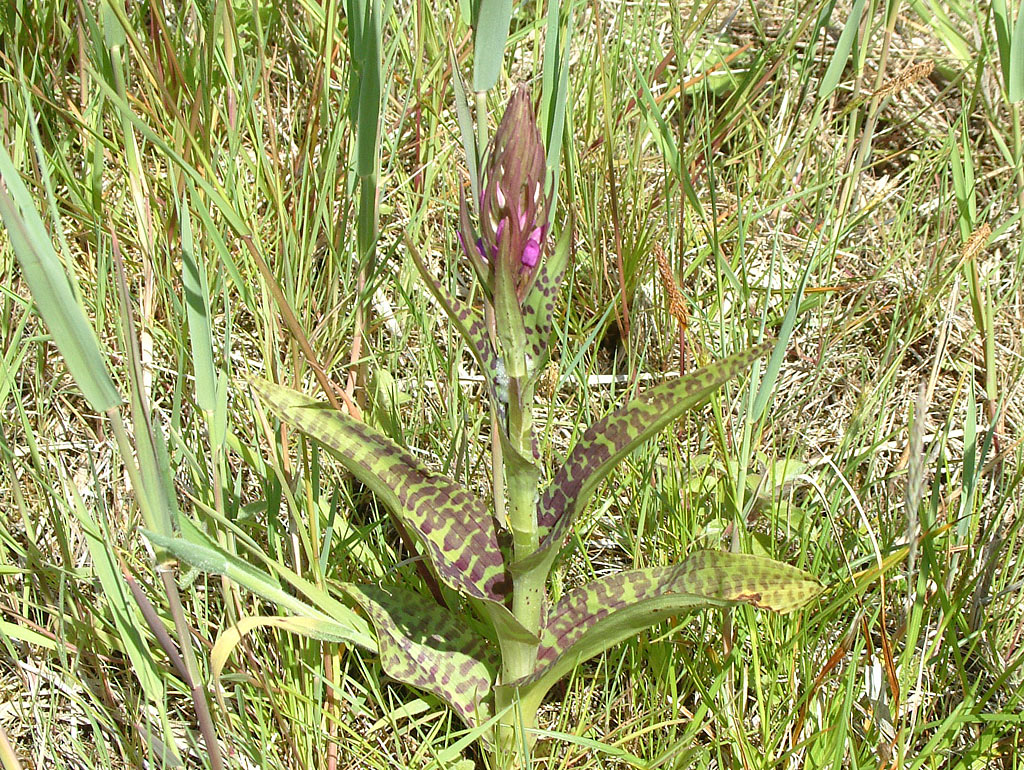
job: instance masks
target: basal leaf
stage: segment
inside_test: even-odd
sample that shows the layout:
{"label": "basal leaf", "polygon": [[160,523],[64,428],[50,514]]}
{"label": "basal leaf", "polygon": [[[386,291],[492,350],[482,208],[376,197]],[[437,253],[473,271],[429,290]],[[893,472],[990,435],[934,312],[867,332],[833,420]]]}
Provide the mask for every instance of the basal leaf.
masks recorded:
{"label": "basal leaf", "polygon": [[580,663],[649,627],[669,617],[693,608],[746,603],[784,613],[804,605],[821,592],[821,583],[812,575],[792,566],[762,557],[713,551],[696,551],[679,565],[623,572],[597,580],[564,596],[551,611],[541,635],[537,669],[533,675],[510,685],[519,688],[522,697],[536,700],[537,706],[550,686]]}
{"label": "basal leaf", "polygon": [[430,692],[444,699],[469,726],[473,727],[487,720],[492,712],[491,694],[500,664],[496,651],[482,638],[446,609],[412,591],[396,587],[385,588],[365,585],[346,584],[342,587],[366,612],[377,631],[381,663],[388,675],[402,682]]}
{"label": "basal leaf", "polygon": [[543,538],[540,549],[526,562],[515,565],[515,569],[528,569],[553,556],[569,530],[575,517],[587,503],[600,481],[631,451],[654,436],[687,410],[700,404],[727,381],[739,375],[757,359],[771,349],[771,343],[762,343],[677,379],[655,386],[615,411],[592,424],[573,448],[541,498],[538,511],[538,522]]}
{"label": "basal leaf", "polygon": [[441,582],[474,598],[503,604],[512,583],[498,541],[493,517],[482,500],[456,481],[425,468],[414,456],[374,429],[293,390],[262,380],[253,380],[251,384],[260,397],[281,420],[307,434],[329,448],[347,468],[410,527],[424,546]]}

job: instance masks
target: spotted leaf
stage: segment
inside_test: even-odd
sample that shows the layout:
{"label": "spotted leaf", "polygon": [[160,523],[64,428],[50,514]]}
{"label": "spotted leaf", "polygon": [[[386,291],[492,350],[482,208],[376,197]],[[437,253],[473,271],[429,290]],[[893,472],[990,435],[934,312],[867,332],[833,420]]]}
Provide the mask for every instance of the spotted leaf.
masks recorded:
{"label": "spotted leaf", "polygon": [[524,300],[523,313],[531,372],[538,375],[548,360],[554,304],[567,264],[570,242],[571,229],[567,227],[563,231],[552,254],[542,262],[531,290]]}
{"label": "spotted leaf", "polygon": [[458,482],[425,468],[413,455],[376,430],[298,392],[263,380],[253,380],[251,384],[260,397],[281,420],[322,443],[417,535],[441,581],[468,596],[502,606],[512,585],[499,544],[493,518],[483,501]]}
{"label": "spotted leaf", "polygon": [[651,388],[617,410],[593,423],[575,445],[542,496],[538,511],[538,522],[543,540],[539,549],[527,560],[515,565],[516,570],[528,570],[552,558],[569,530],[575,517],[584,507],[602,479],[630,452],[655,435],[687,410],[700,404],[727,381],[739,375],[757,359],[771,349],[771,343],[763,343],[679,378]]}
{"label": "spotted leaf", "polygon": [[388,675],[399,681],[435,694],[445,700],[468,726],[474,727],[487,720],[492,712],[492,690],[500,664],[497,653],[487,642],[453,614],[424,597],[403,588],[345,584],[343,589],[366,613],[377,632],[381,664]]}
{"label": "spotted leaf", "polygon": [[509,685],[520,688],[521,697],[535,700],[537,706],[550,686],[580,663],[649,627],[669,617],[691,609],[745,603],[783,613],[799,608],[820,593],[822,584],[813,576],[795,567],[762,557],[713,551],[697,551],[678,565],[623,572],[599,579],[564,596],[549,613],[542,633],[536,673]]}

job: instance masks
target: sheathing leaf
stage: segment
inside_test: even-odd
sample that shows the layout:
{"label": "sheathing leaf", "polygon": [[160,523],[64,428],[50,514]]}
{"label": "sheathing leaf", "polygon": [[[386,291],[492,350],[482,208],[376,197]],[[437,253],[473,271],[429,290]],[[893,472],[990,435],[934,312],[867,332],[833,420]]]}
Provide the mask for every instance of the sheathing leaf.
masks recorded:
{"label": "sheathing leaf", "polygon": [[542,496],[538,510],[538,519],[542,540],[541,547],[530,559],[530,564],[517,564],[515,569],[526,569],[550,556],[551,549],[558,547],[567,535],[576,515],[581,511],[600,482],[627,454],[652,437],[687,410],[699,404],[727,381],[739,375],[757,359],[771,349],[771,343],[763,343],[691,373],[686,376],[651,388],[619,409],[593,423],[575,445]]}
{"label": "sheathing leaf", "polygon": [[527,343],[533,371],[539,374],[537,370],[547,362],[549,354],[549,342],[551,334],[554,305],[566,268],[570,242],[570,228],[566,227],[550,257],[542,261],[534,285],[524,301],[523,314]]}
{"label": "sheathing leaf", "polygon": [[266,381],[253,379],[252,386],[259,396],[280,419],[322,443],[418,536],[441,582],[473,598],[503,604],[512,585],[498,541],[494,520],[483,501],[458,482],[425,468],[410,453],[376,430],[298,392]]}
{"label": "sheathing leaf", "polygon": [[596,580],[564,596],[551,611],[542,631],[536,673],[511,684],[524,692],[537,688],[532,697],[541,697],[552,684],[577,665],[664,619],[691,608],[746,603],[784,613],[794,610],[814,598],[821,590],[820,581],[800,569],[762,557],[713,551],[697,551],[678,565],[623,572]]}
{"label": "sheathing leaf", "polygon": [[430,692],[444,699],[469,726],[474,727],[487,720],[492,713],[491,694],[500,664],[496,651],[483,639],[447,610],[414,592],[396,587],[386,588],[365,585],[345,584],[343,588],[364,610],[377,631],[381,664],[388,675],[402,682]]}

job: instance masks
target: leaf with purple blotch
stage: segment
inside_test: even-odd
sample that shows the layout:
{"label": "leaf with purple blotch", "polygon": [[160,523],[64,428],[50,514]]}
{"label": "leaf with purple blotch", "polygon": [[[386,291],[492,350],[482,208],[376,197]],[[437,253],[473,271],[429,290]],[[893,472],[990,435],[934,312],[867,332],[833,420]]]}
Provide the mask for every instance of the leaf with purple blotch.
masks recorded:
{"label": "leaf with purple blotch", "polygon": [[553,558],[575,519],[605,476],[627,455],[689,409],[699,405],[726,382],[742,373],[758,358],[770,350],[773,343],[762,343],[679,378],[651,388],[615,411],[593,423],[575,445],[542,496],[538,508],[538,519],[542,540],[540,548],[526,560],[512,566],[515,571],[528,570]]}
{"label": "leaf with purple blotch", "polygon": [[343,583],[343,589],[366,613],[377,632],[381,664],[388,675],[401,682],[431,692],[446,701],[467,725],[474,727],[486,721],[493,713],[492,690],[500,665],[496,649],[453,614],[427,598],[407,589]]}
{"label": "leaf with purple blotch", "polygon": [[714,551],[696,551],[678,565],[622,572],[596,580],[565,595],[550,612],[542,630],[537,667],[534,674],[509,684],[518,689],[522,698],[538,705],[551,685],[582,662],[661,621],[690,609],[745,603],[783,613],[797,609],[810,601],[822,591],[821,583],[812,575],[795,567],[763,557]]}
{"label": "leaf with purple blotch", "polygon": [[566,269],[571,241],[571,227],[566,227],[562,232],[553,252],[541,263],[533,287],[523,302],[523,316],[531,373],[538,377],[549,358],[549,343],[551,334],[554,303]]}
{"label": "leaf with purple blotch", "polygon": [[278,418],[322,443],[363,483],[411,529],[423,545],[440,580],[448,586],[473,598],[504,605],[512,584],[498,540],[494,519],[484,502],[462,484],[426,468],[410,453],[373,428],[293,390],[263,380],[253,379],[252,387]]}

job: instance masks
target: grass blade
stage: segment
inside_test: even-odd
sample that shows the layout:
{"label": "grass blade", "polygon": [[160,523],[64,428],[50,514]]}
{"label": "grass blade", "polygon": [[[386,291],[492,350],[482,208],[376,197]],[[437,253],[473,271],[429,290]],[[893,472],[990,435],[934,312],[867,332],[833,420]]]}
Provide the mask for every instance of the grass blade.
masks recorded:
{"label": "grass blade", "polygon": [[121,404],[121,398],[110,376],[96,336],[73,292],[41,218],[5,147],[0,146],[0,211],[13,249],[40,313],[73,378],[94,410],[104,412]]}
{"label": "grass blade", "polygon": [[210,321],[209,293],[206,270],[198,264],[194,249],[193,234],[188,206],[181,202],[179,206],[181,227],[182,277],[191,351],[196,383],[196,401],[201,410],[212,413],[216,407],[216,380],[213,361],[213,339]]}
{"label": "grass blade", "polygon": [[[496,85],[504,56],[512,13],[512,0],[480,0],[477,14],[474,47],[473,90],[479,93],[488,91]],[[483,120],[484,116],[478,114],[478,120]]]}
{"label": "grass blade", "polygon": [[831,95],[840,81],[851,53],[864,10],[865,0],[855,0],[854,4],[838,41],[827,69],[821,80],[818,90],[818,99],[824,99]]}
{"label": "grass blade", "polygon": [[1009,102],[1016,103],[1024,100],[1024,11],[1019,8],[1008,53],[1006,70],[1007,74],[1007,87]]}

